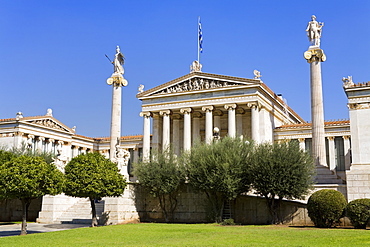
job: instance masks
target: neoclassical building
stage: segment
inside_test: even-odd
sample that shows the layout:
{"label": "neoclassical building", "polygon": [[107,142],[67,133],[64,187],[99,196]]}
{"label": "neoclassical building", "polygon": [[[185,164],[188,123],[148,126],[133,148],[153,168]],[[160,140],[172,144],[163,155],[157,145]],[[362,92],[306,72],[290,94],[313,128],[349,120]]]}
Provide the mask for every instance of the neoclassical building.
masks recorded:
{"label": "neoclassical building", "polygon": [[[137,94],[137,98],[142,101],[143,135],[120,137],[121,146],[130,153],[129,164],[121,169],[127,169],[131,182],[137,181],[130,173],[131,165],[140,159],[148,159],[151,148],[165,149],[171,143],[176,153],[189,149],[197,141],[211,142],[213,138],[222,138],[228,135],[234,137],[242,136],[252,139],[257,143],[295,140],[299,142],[302,149],[310,151],[312,143],[312,123],[307,123],[261,80],[258,71],[252,79],[205,73],[199,70],[193,71],[188,74]],[[352,77],[343,78],[343,88],[348,98],[349,120],[326,121],[324,126],[327,166],[317,167],[316,188],[332,188],[340,191],[350,200],[370,197],[370,83],[352,83]],[[16,114],[15,118],[0,119],[0,147],[17,147],[24,146],[30,149],[56,153],[56,163],[60,169],[72,158],[82,153],[97,151],[108,157],[111,151],[109,138],[86,137],[76,134],[76,127],[68,127],[54,117],[50,109],[44,116],[23,116],[21,112]],[[77,200],[58,199],[58,203],[65,205],[57,210],[45,210],[44,203],[39,222],[58,222],[66,209]],[[120,223],[127,217],[121,215],[112,223]],[[49,200],[50,205],[55,205],[55,198],[50,198],[43,203]]]}

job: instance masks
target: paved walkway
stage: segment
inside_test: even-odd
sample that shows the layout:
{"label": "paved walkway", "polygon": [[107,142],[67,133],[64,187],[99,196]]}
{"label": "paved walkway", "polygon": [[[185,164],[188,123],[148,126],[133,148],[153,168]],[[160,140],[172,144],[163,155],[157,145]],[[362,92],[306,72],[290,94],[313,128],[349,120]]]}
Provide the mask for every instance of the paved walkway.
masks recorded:
{"label": "paved walkway", "polygon": [[[46,232],[58,231],[72,229],[85,227],[89,227],[91,225],[83,224],[46,224],[32,223],[28,223],[27,226],[27,233],[30,234]],[[21,224],[10,224],[2,223],[2,225],[0,225],[0,237],[13,236],[19,235],[21,231]]]}

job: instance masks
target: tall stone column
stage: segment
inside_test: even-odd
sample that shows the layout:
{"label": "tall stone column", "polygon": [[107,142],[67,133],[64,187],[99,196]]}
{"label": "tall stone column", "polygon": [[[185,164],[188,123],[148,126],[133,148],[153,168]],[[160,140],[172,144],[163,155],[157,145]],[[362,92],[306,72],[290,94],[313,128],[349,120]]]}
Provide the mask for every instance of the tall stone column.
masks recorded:
{"label": "tall stone column", "polygon": [[123,65],[124,61],[123,59],[123,55],[120,51],[118,45],[117,47],[115,58],[113,63],[114,67],[114,72],[111,77],[107,79],[107,84],[113,86],[112,97],[111,125],[110,128],[110,158],[112,161],[116,161],[117,147],[118,149],[120,145],[121,129],[121,113],[122,91],[122,86],[127,86],[128,82],[123,76],[124,72]]}
{"label": "tall stone column", "polygon": [[185,109],[180,109],[180,111],[183,115],[184,113],[184,141],[183,147],[185,151],[186,151],[190,150],[191,146],[191,113],[192,109],[190,108],[183,108]]}
{"label": "tall stone column", "polygon": [[231,137],[235,137],[236,135],[236,121],[235,110],[237,105],[235,104],[228,104],[223,107],[227,110],[228,110],[228,135]]}
{"label": "tall stone column", "polygon": [[259,128],[259,113],[258,104],[256,103],[248,103],[248,106],[251,110],[251,139],[257,143],[259,143],[260,139]]}
{"label": "tall stone column", "polygon": [[145,162],[149,161],[150,153],[150,121],[151,113],[149,112],[142,112],[141,111],[140,116],[143,117],[143,161]]}
{"label": "tall stone column", "polygon": [[320,48],[315,47],[311,48],[303,54],[308,63],[310,63],[310,77],[311,99],[311,107],[312,129],[312,155],[316,165],[327,166],[326,157],[325,142],[324,117],[322,87],[321,66],[321,62],[323,62],[327,59],[324,53]]}
{"label": "tall stone column", "polygon": [[169,110],[163,110],[165,111],[160,111],[160,115],[163,117],[163,121],[162,144],[162,149],[163,151],[168,148],[168,147],[170,143],[170,115],[171,111]]}
{"label": "tall stone column", "polygon": [[329,136],[328,139],[329,156],[329,165],[330,170],[335,171],[336,166],[335,157],[335,145],[334,141],[335,137],[333,136]]}
{"label": "tall stone column", "polygon": [[214,108],[213,106],[205,106],[201,108],[203,109],[201,110],[205,111],[206,118],[205,129],[205,141],[208,145],[209,144],[212,142],[213,136],[213,117],[212,112]]}

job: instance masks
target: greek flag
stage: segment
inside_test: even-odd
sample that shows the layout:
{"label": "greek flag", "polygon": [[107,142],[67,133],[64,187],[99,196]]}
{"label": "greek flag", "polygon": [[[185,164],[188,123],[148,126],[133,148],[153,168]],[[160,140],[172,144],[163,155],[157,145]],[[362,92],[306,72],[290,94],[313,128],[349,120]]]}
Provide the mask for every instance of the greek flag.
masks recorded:
{"label": "greek flag", "polygon": [[199,17],[198,26],[198,40],[199,46],[199,50],[202,54],[203,49],[202,47],[203,39],[202,34],[202,30],[200,18]]}

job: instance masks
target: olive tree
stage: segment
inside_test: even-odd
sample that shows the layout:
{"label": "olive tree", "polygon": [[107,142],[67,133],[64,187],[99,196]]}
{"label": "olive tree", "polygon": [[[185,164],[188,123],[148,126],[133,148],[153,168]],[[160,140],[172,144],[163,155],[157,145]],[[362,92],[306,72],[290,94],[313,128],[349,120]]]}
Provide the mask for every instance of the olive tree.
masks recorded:
{"label": "olive tree", "polygon": [[139,184],[149,191],[152,196],[158,198],[160,207],[165,218],[166,223],[167,222],[173,221],[174,213],[177,206],[177,197],[179,188],[185,181],[185,174],[184,167],[179,164],[179,158],[173,153],[171,149],[167,149],[162,152],[155,151],[152,153],[149,161],[141,162],[134,165],[134,175],[138,177]]}
{"label": "olive tree", "polygon": [[92,225],[93,227],[98,225],[95,206],[95,199],[108,196],[117,197],[123,193],[126,186],[126,182],[123,175],[120,174],[117,165],[98,153],[88,153],[86,154],[82,154],[72,159],[65,167],[65,194],[74,197],[88,197],[90,201],[92,212]]}
{"label": "olive tree", "polygon": [[186,160],[187,175],[190,184],[195,188],[204,192],[211,207],[211,216],[216,223],[222,221],[222,214],[225,201],[235,199],[240,193],[249,191],[250,177],[248,174],[250,160],[253,148],[253,143],[239,138],[226,137],[220,140],[212,142],[211,144],[201,143],[196,144],[191,150]]}
{"label": "olive tree", "polygon": [[290,142],[276,143],[264,143],[257,146],[254,151],[250,168],[250,174],[252,183],[252,187],[256,193],[265,197],[269,211],[272,217],[272,223],[282,223],[283,219],[282,220],[279,212],[282,199],[303,199],[312,187],[313,183],[313,177],[315,169],[312,159],[309,154],[300,149],[298,142],[290,141]]}
{"label": "olive tree", "polygon": [[[22,203],[22,218],[21,235],[27,234],[27,226],[26,222],[29,206],[32,200],[43,196],[47,194],[54,195],[61,193],[63,186],[63,175],[53,164],[49,164],[41,157],[29,156],[23,155],[18,157],[14,157],[3,163],[0,162],[0,194],[2,198],[11,199],[19,199]],[[0,157],[8,156],[7,157],[13,156],[1,151],[0,150]],[[0,160],[4,160],[1,157]]]}

